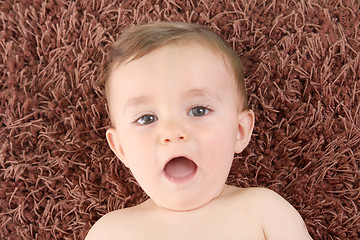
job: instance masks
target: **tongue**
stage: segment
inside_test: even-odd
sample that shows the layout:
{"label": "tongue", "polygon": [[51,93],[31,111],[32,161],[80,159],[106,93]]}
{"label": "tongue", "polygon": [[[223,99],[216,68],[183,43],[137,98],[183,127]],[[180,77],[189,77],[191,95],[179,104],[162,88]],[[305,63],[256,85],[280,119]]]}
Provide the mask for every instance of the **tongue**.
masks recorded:
{"label": "tongue", "polygon": [[196,171],[196,164],[192,161],[184,157],[179,157],[173,159],[167,163],[164,169],[164,170],[169,177],[174,178],[184,178],[188,176],[189,176]]}

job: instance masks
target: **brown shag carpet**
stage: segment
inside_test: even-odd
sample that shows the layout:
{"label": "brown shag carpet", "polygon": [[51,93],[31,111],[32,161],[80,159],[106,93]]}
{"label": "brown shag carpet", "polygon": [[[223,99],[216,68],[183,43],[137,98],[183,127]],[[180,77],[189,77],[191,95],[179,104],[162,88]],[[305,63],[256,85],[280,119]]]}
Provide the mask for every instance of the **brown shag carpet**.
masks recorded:
{"label": "brown shag carpet", "polygon": [[238,186],[263,186],[275,190],[290,202],[303,216],[313,239],[360,239],[360,183],[359,179],[360,139],[360,8],[358,0],[289,0],[246,0],[188,1],[172,0],[133,1],[85,0],[67,1],[63,0],[31,1],[0,0],[0,187],[0,239],[83,239],[93,223],[109,211],[138,204],[147,198],[130,174],[116,158],[107,145],[104,134],[110,123],[106,111],[103,87],[96,84],[100,64],[116,38],[124,28],[131,25],[157,21],[185,21],[207,25],[222,35],[237,50],[244,62],[250,105],[256,114],[257,122],[250,146],[235,159],[228,183]]}

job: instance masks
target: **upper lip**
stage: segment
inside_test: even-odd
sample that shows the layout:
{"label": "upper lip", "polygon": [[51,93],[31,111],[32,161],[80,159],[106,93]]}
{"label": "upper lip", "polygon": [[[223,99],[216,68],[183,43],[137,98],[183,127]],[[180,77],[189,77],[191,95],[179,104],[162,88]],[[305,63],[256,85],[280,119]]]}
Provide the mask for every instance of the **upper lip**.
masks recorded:
{"label": "upper lip", "polygon": [[164,169],[166,165],[172,160],[176,158],[180,158],[181,157],[186,158],[192,161],[197,165],[197,164],[192,158],[187,155],[186,155],[178,154],[180,155],[175,155],[167,159],[167,162],[166,160],[163,166]]}

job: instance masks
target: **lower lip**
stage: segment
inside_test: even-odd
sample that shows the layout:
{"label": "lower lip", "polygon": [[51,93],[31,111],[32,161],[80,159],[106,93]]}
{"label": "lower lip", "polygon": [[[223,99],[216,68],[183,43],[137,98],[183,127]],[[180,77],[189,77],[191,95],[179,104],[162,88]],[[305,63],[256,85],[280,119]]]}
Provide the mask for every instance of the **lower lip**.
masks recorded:
{"label": "lower lip", "polygon": [[195,171],[191,174],[190,175],[183,178],[174,178],[167,175],[165,171],[163,171],[163,174],[167,180],[168,180],[172,183],[177,184],[184,184],[189,182],[196,176],[198,171],[198,166]]}

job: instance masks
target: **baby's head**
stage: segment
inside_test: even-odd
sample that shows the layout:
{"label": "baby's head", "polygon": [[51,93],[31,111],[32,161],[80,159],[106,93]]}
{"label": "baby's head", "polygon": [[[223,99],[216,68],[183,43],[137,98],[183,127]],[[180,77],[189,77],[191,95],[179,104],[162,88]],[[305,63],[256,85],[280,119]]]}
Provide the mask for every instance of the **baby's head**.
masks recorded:
{"label": "baby's head", "polygon": [[107,139],[111,148],[130,170],[141,186],[157,206],[179,211],[184,211],[198,208],[206,204],[221,194],[233,160],[233,154],[241,152],[249,142],[254,122],[254,114],[248,110],[246,92],[241,62],[237,55],[224,41],[211,31],[201,26],[187,23],[156,23],[130,28],[123,33],[115,44],[102,76],[106,89],[106,95],[113,128],[107,130]]}

